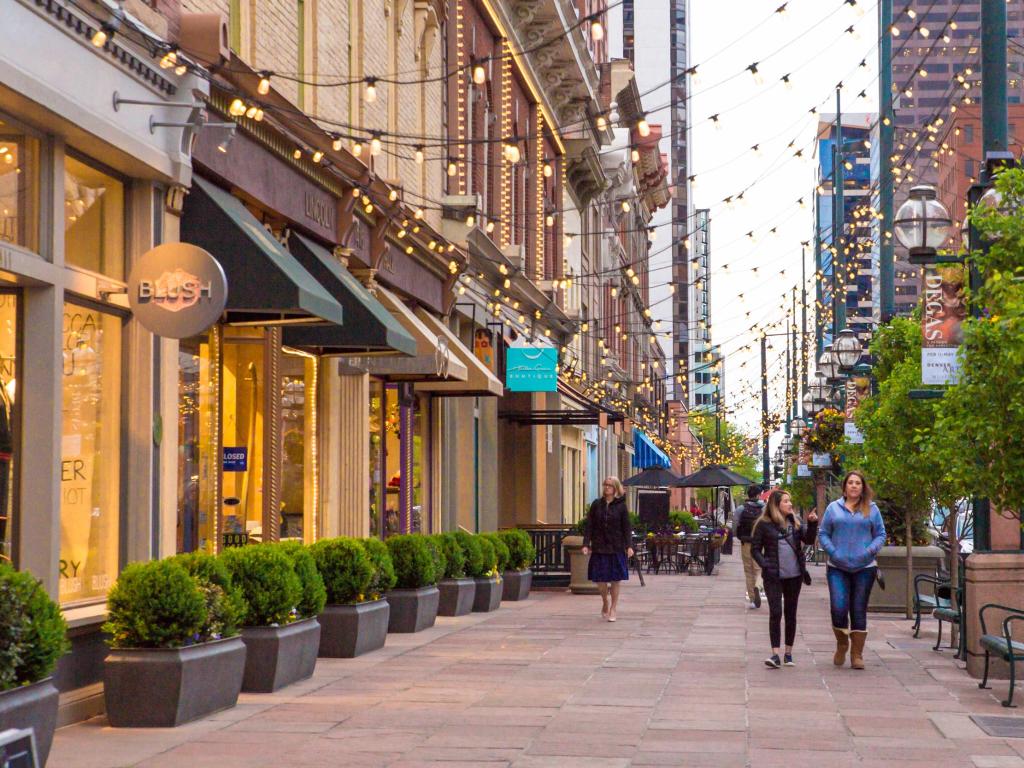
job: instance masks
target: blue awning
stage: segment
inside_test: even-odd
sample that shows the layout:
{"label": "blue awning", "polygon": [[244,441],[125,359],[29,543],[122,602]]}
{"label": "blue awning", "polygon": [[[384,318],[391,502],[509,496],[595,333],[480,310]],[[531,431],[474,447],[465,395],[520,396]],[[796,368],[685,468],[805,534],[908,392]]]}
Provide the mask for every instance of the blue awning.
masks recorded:
{"label": "blue awning", "polygon": [[633,432],[634,454],[632,460],[632,467],[640,469],[645,469],[653,467],[671,468],[671,460],[665,452],[656,446],[648,436],[641,430],[634,427]]}

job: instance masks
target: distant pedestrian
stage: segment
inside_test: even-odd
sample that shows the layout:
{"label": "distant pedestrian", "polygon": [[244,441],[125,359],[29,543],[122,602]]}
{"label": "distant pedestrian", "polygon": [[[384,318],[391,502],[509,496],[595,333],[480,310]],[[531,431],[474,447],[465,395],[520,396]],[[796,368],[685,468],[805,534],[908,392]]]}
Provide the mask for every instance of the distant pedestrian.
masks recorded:
{"label": "distant pedestrian", "polygon": [[755,484],[749,486],[747,490],[747,501],[735,511],[733,523],[733,537],[741,542],[741,555],[746,583],[746,596],[748,604],[751,609],[759,608],[761,604],[761,575],[760,568],[751,556],[751,541],[753,526],[760,517],[764,509],[764,504],[757,499],[761,492],[761,487]]}
{"label": "distant pedestrian", "polygon": [[583,555],[589,554],[588,578],[597,584],[602,598],[602,615],[607,621],[614,622],[620,593],[620,582],[628,579],[628,560],[634,553],[631,544],[631,527],[625,500],[625,490],[618,477],[610,476],[603,481],[601,498],[594,500],[590,506],[586,520],[584,532]]}
{"label": "distant pedestrian", "polygon": [[877,569],[876,556],[886,541],[886,533],[881,513],[873,501],[873,492],[862,472],[852,471],[845,476],[842,484],[843,496],[829,505],[823,516],[819,538],[820,546],[828,555],[827,573],[833,628],[837,643],[834,658],[834,665],[842,666],[849,649],[851,668],[864,669],[863,653],[867,635],[867,608]]}
{"label": "distant pedestrian", "polygon": [[[769,608],[769,631],[772,654],[765,662],[768,667],[794,666],[792,651],[796,633],[798,600],[802,585],[810,581],[805,562],[804,546],[813,544],[817,531],[817,516],[813,512],[808,514],[806,527],[795,514],[790,493],[776,489],[771,493],[763,513],[754,524],[751,545],[752,557],[760,567]],[[783,615],[785,619],[785,655],[780,660],[781,630]]]}

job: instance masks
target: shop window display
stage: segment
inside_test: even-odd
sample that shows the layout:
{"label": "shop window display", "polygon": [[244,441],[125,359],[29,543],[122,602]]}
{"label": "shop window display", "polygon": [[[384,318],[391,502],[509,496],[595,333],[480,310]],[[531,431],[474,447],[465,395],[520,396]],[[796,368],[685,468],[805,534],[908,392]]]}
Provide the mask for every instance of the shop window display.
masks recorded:
{"label": "shop window display", "polygon": [[9,293],[0,293],[0,561],[12,562],[13,557],[15,502],[14,496],[15,454],[17,442],[14,430],[16,422],[14,410],[17,394],[17,369],[16,365],[17,351],[17,295]]}
{"label": "shop window display", "polygon": [[383,400],[383,385],[379,380],[371,379],[369,401],[369,468],[370,526],[371,536],[381,537],[381,517],[383,488],[382,483],[384,463],[383,446],[384,423]]}
{"label": "shop window display", "polygon": [[317,385],[317,359],[313,356],[286,349],[281,362],[280,410],[282,449],[282,486],[280,523],[280,539],[295,539],[311,543],[316,539],[316,517],[318,501],[316,397]]}
{"label": "shop window display", "polygon": [[65,260],[69,264],[119,280],[125,279],[125,253],[124,240],[125,218],[125,188],[121,181],[91,165],[69,155],[65,159],[64,188],[64,212],[66,249]]}
{"label": "shop window display", "polygon": [[84,305],[65,303],[63,321],[62,380],[62,454],[60,468],[61,494],[61,538],[59,572],[59,591],[61,602],[67,604],[102,598],[117,577],[119,562],[121,398],[122,362],[122,318]]}
{"label": "shop window display", "polygon": [[0,242],[12,243],[38,252],[39,208],[39,142],[21,132],[0,116]]}
{"label": "shop window display", "polygon": [[215,456],[216,444],[216,360],[212,357],[213,346],[207,338],[182,340],[179,347],[178,462],[178,493],[177,552],[205,551],[212,554],[215,550],[216,538],[215,501],[218,467]]}

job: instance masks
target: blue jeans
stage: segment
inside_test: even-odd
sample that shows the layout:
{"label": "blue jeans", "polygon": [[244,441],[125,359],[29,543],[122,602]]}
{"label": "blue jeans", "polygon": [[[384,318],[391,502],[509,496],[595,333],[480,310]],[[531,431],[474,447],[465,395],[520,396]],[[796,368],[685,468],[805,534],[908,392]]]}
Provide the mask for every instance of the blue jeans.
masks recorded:
{"label": "blue jeans", "polygon": [[829,588],[832,623],[835,628],[859,631],[867,631],[867,608],[870,595],[875,579],[876,567],[870,567],[854,572],[844,571],[829,565],[827,571],[827,579]]}

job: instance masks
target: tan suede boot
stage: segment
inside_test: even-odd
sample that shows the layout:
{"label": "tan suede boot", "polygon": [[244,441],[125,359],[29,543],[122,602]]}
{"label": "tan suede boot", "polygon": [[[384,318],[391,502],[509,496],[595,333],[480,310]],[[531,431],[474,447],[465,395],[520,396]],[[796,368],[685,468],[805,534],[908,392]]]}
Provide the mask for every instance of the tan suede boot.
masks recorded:
{"label": "tan suede boot", "polygon": [[846,655],[850,645],[850,637],[847,630],[833,627],[836,639],[836,649],[833,660],[835,666],[842,666],[845,661]]}
{"label": "tan suede boot", "polygon": [[851,668],[861,670],[865,668],[863,657],[863,651],[866,643],[867,631],[851,631],[850,635],[851,645],[850,657],[851,663]]}

